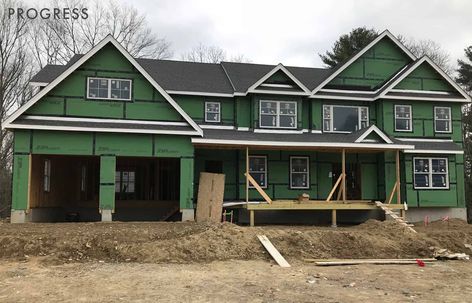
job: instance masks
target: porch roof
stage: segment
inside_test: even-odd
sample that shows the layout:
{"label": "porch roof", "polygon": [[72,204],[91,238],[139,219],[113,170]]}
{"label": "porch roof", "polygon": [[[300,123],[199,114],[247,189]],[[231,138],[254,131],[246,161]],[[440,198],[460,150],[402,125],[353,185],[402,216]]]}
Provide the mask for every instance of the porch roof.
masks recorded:
{"label": "porch roof", "polygon": [[291,132],[260,132],[216,129],[205,129],[203,138],[192,138],[192,143],[197,146],[228,147],[243,147],[250,146],[262,148],[274,148],[281,149],[285,148],[290,149],[296,148],[311,149],[346,149],[381,150],[401,150],[414,149],[414,145],[391,138],[387,138],[390,143],[383,140],[376,141],[370,140],[359,141],[367,131],[373,129],[370,127],[359,131],[351,133],[319,133],[301,132],[297,133]]}

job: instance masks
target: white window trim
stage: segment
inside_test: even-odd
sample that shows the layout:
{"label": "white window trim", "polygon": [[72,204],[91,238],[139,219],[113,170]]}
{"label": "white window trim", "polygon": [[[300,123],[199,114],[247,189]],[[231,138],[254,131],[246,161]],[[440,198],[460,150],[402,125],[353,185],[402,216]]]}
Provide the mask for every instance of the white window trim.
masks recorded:
{"label": "white window trim", "polygon": [[[451,107],[441,106],[435,106],[433,112],[434,117],[435,133],[452,133],[452,109]],[[449,119],[447,120],[449,124],[449,131],[438,131],[437,128],[437,123],[436,123],[438,119],[436,119],[436,110],[438,109],[448,109],[449,111]],[[446,121],[446,119],[439,119],[439,121]]]}
{"label": "white window trim", "polygon": [[[124,101],[131,101],[132,99],[132,79],[111,78],[101,77],[87,77],[87,99],[91,99],[92,100],[96,99],[101,100]],[[89,89],[90,89],[89,85],[90,79],[101,80],[107,80],[108,82],[108,96],[107,98],[101,97],[90,97],[90,93]],[[130,88],[129,97],[128,99],[122,98],[111,98],[111,81],[128,81],[130,84]]]}
{"label": "white window trim", "polygon": [[[360,106],[340,105],[323,105],[322,112],[322,126],[323,132],[328,133],[352,133],[349,131],[337,131],[333,130],[334,119],[333,112],[333,108],[336,107],[341,107],[358,108],[358,121],[359,121],[358,125],[358,129],[361,129],[362,120],[361,117],[361,108],[365,108],[367,111],[367,126],[369,123],[369,107],[367,106]],[[324,119],[325,121],[324,115],[324,111],[325,107],[329,107],[330,109],[330,119],[329,117],[330,125],[330,130],[328,131],[324,130]]]}
{"label": "white window trim", "polygon": [[[259,100],[259,127],[262,128],[283,129],[296,129],[298,124],[298,106],[297,101],[272,100]],[[287,126],[289,127],[280,126],[280,103],[294,103],[295,105],[295,125],[292,127]],[[276,113],[276,126],[263,126],[262,123],[262,105],[261,107],[262,102],[276,102],[277,106]],[[287,116],[291,116],[293,115],[289,115]],[[288,115],[283,115],[286,116]]]}
{"label": "white window trim", "polygon": [[[221,104],[220,102],[208,101],[206,102],[205,103],[205,114],[204,121],[208,123],[220,123],[221,121]],[[217,115],[218,119],[216,121],[214,120],[208,120],[207,117],[207,113],[215,113],[213,112],[208,112],[208,110],[207,105],[211,105],[209,104],[214,104],[218,105],[218,110]]]}
{"label": "white window trim", "polygon": [[[251,157],[252,158],[263,158],[264,160],[265,171],[264,172],[264,177],[266,182],[265,186],[259,186],[264,189],[268,188],[268,181],[267,177],[268,173],[267,160],[267,156],[263,155],[249,155],[248,158],[249,156],[248,163]],[[249,184],[249,188],[253,189],[255,188],[250,182]],[[249,166],[249,174],[251,173],[250,168]],[[259,172],[254,172],[257,173],[261,173]]]}
{"label": "white window trim", "polygon": [[[449,173],[448,162],[448,158],[442,157],[413,157],[413,161],[412,165],[413,171],[413,185],[414,189],[421,189],[440,190],[448,190],[450,186],[449,181]],[[439,173],[441,174],[445,174],[446,176],[446,187],[433,187],[432,176],[434,174],[432,171],[432,161],[433,159],[438,160],[445,160],[446,166],[446,172],[444,173]],[[415,174],[426,174],[420,172],[416,173],[415,170],[415,161],[417,160],[428,160],[429,162],[429,168],[430,168],[428,173],[429,183],[430,187],[419,187],[415,186]]]}
{"label": "white window trim", "polygon": [[44,162],[43,181],[43,191],[49,193],[51,188],[51,162],[49,159],[45,159]]}
{"label": "white window trim", "polygon": [[[412,111],[412,107],[413,106],[409,105],[396,104],[394,107],[394,127],[396,132],[413,132],[412,115],[413,117]],[[405,130],[397,129],[397,123],[396,125],[397,115],[397,107],[408,107],[410,116],[409,119],[409,124],[410,128],[409,130]],[[407,120],[407,118],[398,118],[401,120]]]}
{"label": "white window trim", "polygon": [[[310,187],[310,158],[307,156],[290,156],[290,172],[289,170],[290,178],[290,189],[309,189]],[[306,173],[304,172],[295,172],[295,173],[299,174],[303,174],[302,173],[307,175],[307,186],[298,187],[292,186],[292,175],[294,172],[292,172],[292,159],[306,159],[307,163],[307,165],[306,169],[307,169]]]}

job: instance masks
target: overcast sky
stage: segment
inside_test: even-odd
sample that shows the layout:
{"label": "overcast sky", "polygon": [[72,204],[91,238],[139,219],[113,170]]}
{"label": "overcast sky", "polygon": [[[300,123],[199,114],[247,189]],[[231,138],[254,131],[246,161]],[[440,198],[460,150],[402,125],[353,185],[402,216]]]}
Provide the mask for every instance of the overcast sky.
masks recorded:
{"label": "overcast sky", "polygon": [[309,1],[293,0],[219,0],[120,0],[130,4],[146,15],[153,30],[171,42],[176,57],[200,43],[219,46],[227,51],[228,55],[243,54],[253,62],[275,64],[281,62],[286,65],[322,67],[318,54],[327,51],[341,34],[349,32],[353,28],[361,26],[373,27],[379,30],[389,29],[394,35],[400,34],[419,39],[431,39],[441,44],[451,56],[454,62],[463,56],[463,49],[468,45],[472,45],[472,1],[468,0],[338,0]]}

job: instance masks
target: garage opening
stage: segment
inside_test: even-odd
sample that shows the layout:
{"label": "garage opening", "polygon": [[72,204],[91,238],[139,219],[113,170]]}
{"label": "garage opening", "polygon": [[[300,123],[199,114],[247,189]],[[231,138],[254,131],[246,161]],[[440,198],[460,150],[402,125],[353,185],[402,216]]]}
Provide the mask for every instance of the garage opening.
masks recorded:
{"label": "garage opening", "polygon": [[54,222],[97,221],[102,220],[98,212],[99,204],[99,157],[93,156],[63,156],[41,155],[32,155],[30,193],[29,216],[29,220],[33,222]]}
{"label": "garage opening", "polygon": [[169,221],[180,220],[179,204],[180,184],[180,159],[176,158],[147,158],[125,157],[117,157],[116,163],[115,180],[115,212],[113,216],[113,221]]}

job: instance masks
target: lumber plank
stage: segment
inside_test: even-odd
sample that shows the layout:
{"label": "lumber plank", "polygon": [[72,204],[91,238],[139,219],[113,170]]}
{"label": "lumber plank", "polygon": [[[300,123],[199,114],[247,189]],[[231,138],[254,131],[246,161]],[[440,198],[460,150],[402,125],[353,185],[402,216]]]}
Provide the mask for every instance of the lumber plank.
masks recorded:
{"label": "lumber plank", "polygon": [[[417,264],[417,260],[404,260],[398,259],[400,260],[361,260],[339,261],[317,261],[313,263],[318,266],[333,266],[354,265],[369,264],[382,265],[386,265],[391,264],[395,265],[410,264]],[[426,263],[429,263],[436,262],[431,260],[427,261],[420,259],[422,261]]]}
{"label": "lumber plank", "polygon": [[223,202],[224,190],[225,174],[218,174],[202,172],[200,175],[199,184],[198,194],[197,198],[196,221],[198,222],[209,221],[217,223],[221,222],[222,214],[222,208]]}
{"label": "lumber plank", "polygon": [[395,259],[391,258],[379,259],[325,259],[305,258],[303,261],[312,263],[317,262],[354,262],[361,261],[359,262],[368,261],[413,261],[420,260],[424,262],[434,262],[438,260],[434,258],[424,258],[418,257],[420,258],[411,258]]}
{"label": "lumber plank", "polygon": [[342,175],[341,173],[337,180],[335,184],[329,194],[326,200],[328,202],[330,201],[332,197],[343,177],[343,173]]}
{"label": "lumber plank", "polygon": [[264,235],[257,235],[258,239],[273,258],[278,264],[279,266],[284,267],[291,267],[290,265],[285,259],[273,245],[268,238]]}
{"label": "lumber plank", "polygon": [[267,202],[270,204],[272,203],[272,200],[259,185],[253,178],[250,174],[246,174],[245,172],[245,175],[249,181],[252,185],[259,193],[265,200]]}

